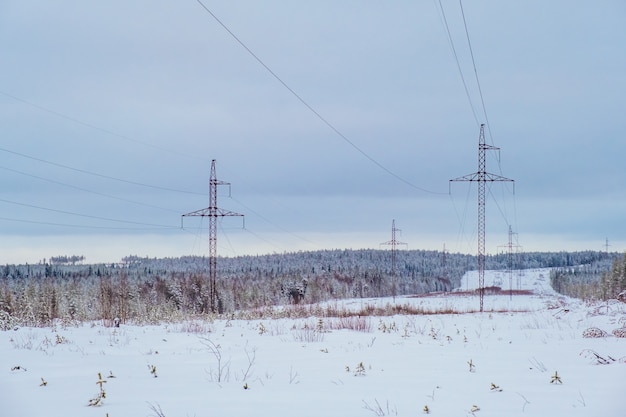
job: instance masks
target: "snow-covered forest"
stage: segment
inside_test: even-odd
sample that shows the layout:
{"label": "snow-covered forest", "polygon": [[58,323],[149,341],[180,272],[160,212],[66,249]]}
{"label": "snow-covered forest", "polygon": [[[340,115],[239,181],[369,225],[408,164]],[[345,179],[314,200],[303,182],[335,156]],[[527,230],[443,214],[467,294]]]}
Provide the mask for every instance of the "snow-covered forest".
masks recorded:
{"label": "snow-covered forest", "polygon": [[[70,322],[120,318],[123,322],[144,323],[157,323],[165,319],[182,319],[211,313],[207,272],[208,259],[201,257],[155,259],[127,256],[120,263],[111,265],[76,264],[77,257],[65,257],[69,262],[45,262],[35,265],[6,265],[0,271],[0,327],[9,328],[15,325],[44,326],[58,319]],[[468,271],[476,269],[476,258],[470,255],[417,250],[396,251],[395,271],[392,270],[391,250],[326,250],[320,251],[226,258],[218,258],[217,290],[222,314],[292,303],[318,303],[322,301],[355,298],[395,296],[449,291],[460,286],[461,277]],[[486,268],[492,270],[506,270],[511,262],[514,269],[529,268],[554,268],[550,282],[557,290],[573,292],[573,288],[584,288],[583,282],[595,283],[608,273],[614,261],[621,258],[618,253],[589,252],[526,253],[509,258],[506,254],[486,257]],[[602,294],[580,290],[574,296],[598,297]],[[302,296],[294,298],[294,287]],[[605,291],[604,296],[616,296]],[[503,289],[509,289],[505,282]]]}

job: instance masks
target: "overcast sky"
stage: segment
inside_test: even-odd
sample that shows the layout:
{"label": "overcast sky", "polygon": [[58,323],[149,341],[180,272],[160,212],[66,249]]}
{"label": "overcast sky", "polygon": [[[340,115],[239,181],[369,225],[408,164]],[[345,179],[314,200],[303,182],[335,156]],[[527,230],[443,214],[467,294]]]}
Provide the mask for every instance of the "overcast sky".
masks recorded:
{"label": "overcast sky", "polygon": [[56,255],[85,255],[87,262],[116,261],[127,254],[155,257],[207,254],[208,221],[187,217],[181,230],[181,215],[207,207],[210,163],[215,158],[218,178],[233,185],[219,187],[218,207],[244,216],[219,219],[218,252],[221,256],[339,248],[389,248],[392,220],[401,231],[395,237],[412,249],[441,249],[476,254],[477,183],[448,181],[477,171],[479,124],[486,123],[486,142],[501,149],[488,154],[486,171],[516,180],[514,189],[509,183],[488,184],[486,251],[496,254],[508,243],[509,225],[523,251],[603,250],[607,238],[611,252],[626,250],[626,4],[622,1],[495,1],[468,2],[448,1],[201,1],[76,1],[12,0],[0,3],[0,263],[36,262]]}

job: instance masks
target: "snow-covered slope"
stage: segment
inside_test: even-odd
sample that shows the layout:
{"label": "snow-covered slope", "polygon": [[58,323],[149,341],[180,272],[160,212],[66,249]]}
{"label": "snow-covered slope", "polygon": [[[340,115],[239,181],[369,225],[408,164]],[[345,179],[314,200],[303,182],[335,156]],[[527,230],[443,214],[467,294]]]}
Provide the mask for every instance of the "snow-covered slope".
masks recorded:
{"label": "snow-covered slope", "polygon": [[[591,306],[554,294],[549,287],[547,269],[523,272],[520,288],[534,291],[529,295],[485,295],[485,313],[462,313],[478,309],[478,297],[470,291],[477,286],[477,279],[469,272],[459,292],[425,297],[400,297],[378,300],[350,300],[334,303],[337,309],[364,311],[363,306],[413,305],[438,314],[375,316],[349,316],[333,318],[192,321],[151,326],[104,327],[98,322],[77,327],[25,328],[0,332],[0,416],[120,417],[127,416],[207,417],[212,416],[413,416],[427,414],[438,416],[594,416],[617,417],[626,416],[622,397],[626,382],[626,339],[613,336],[611,332],[626,325],[626,305],[618,302]],[[484,279],[487,286],[502,281],[502,289],[509,290],[507,273],[488,271]],[[586,338],[582,334],[593,326],[607,333],[606,337]],[[99,406],[89,406],[89,401],[99,399]],[[100,384],[106,395],[102,399]]]}

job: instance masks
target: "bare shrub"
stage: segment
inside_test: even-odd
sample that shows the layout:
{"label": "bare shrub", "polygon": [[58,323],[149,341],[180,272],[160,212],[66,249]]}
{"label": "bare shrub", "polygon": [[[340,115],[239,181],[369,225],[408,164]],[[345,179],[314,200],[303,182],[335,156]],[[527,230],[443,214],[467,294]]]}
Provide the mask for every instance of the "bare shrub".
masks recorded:
{"label": "bare shrub", "polygon": [[591,327],[584,330],[582,336],[585,338],[603,338],[608,336],[607,332],[596,327]]}
{"label": "bare shrub", "polygon": [[372,330],[370,317],[356,316],[350,316],[346,317],[339,317],[329,321],[328,328],[332,330],[340,330],[344,329],[363,332],[371,332]]}
{"label": "bare shrub", "polygon": [[619,338],[626,338],[626,327],[621,327],[623,328],[618,328],[613,330],[612,333],[615,336]]}
{"label": "bare shrub", "polygon": [[218,344],[217,344],[207,337],[201,337],[200,340],[201,342],[206,348],[214,357],[217,363],[216,368],[210,368],[208,372],[210,380],[219,383],[224,382],[228,382],[230,378],[230,359],[225,360],[222,355],[222,347]]}
{"label": "bare shrub", "polygon": [[205,334],[210,333],[214,330],[210,322],[203,320],[186,320],[171,326],[168,326],[169,330],[173,332],[180,333],[201,334]]}
{"label": "bare shrub", "polygon": [[616,361],[610,356],[602,356],[593,350],[589,349],[584,349],[579,355],[591,360],[593,364],[602,365],[610,364]]}
{"label": "bare shrub", "polygon": [[373,413],[377,416],[383,416],[398,415],[398,410],[394,407],[390,407],[388,400],[385,407],[382,406],[377,399],[374,399],[375,404],[373,405],[368,404],[367,402],[363,400],[364,405],[363,408]]}
{"label": "bare shrub", "polygon": [[295,341],[301,342],[305,342],[309,343],[316,342],[323,342],[324,338],[324,333],[316,328],[316,326],[308,325],[310,324],[306,323],[299,329],[295,329],[293,335]]}

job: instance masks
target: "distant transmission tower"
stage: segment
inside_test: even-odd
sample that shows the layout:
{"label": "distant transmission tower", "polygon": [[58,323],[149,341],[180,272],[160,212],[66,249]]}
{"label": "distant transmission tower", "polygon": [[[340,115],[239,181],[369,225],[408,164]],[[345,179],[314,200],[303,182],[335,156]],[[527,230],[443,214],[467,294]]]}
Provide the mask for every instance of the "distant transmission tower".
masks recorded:
{"label": "distant transmission tower", "polygon": [[230,194],[230,183],[218,180],[216,177],[215,162],[214,158],[211,163],[211,168],[209,184],[209,207],[207,208],[188,213],[182,215],[181,220],[181,226],[184,217],[194,216],[209,217],[209,298],[210,308],[213,313],[218,312],[219,298],[216,286],[217,264],[217,218],[228,216],[243,216],[245,215],[229,211],[218,208],[217,203],[217,187],[221,185],[228,185]]}
{"label": "distant transmission tower", "polygon": [[[504,246],[508,249],[507,254],[507,270],[509,277],[509,281],[510,299],[512,299],[512,280],[514,263],[513,260],[513,248],[519,248],[519,245],[513,243],[513,235],[517,234],[513,232],[511,225],[509,225],[508,236],[508,245]],[[518,284],[518,290],[519,288],[519,282]]]}
{"label": "distant transmission tower", "polygon": [[392,270],[391,271],[393,279],[392,290],[392,294],[395,298],[396,292],[396,283],[395,279],[396,273],[396,246],[400,245],[404,245],[408,247],[408,243],[398,242],[396,239],[396,233],[402,230],[395,228],[395,219],[392,219],[392,237],[390,241],[384,242],[379,245],[391,245]]}
{"label": "distant transmission tower", "polygon": [[485,258],[485,188],[486,182],[506,181],[513,182],[513,180],[497,175],[486,172],[486,150],[499,150],[499,148],[485,144],[484,128],[485,124],[481,124],[480,129],[478,153],[478,171],[474,173],[454,179],[449,182],[462,181],[478,182],[478,262],[479,284],[480,312],[483,312],[484,290]]}
{"label": "distant transmission tower", "polygon": [[401,245],[409,246],[407,243],[399,242],[396,239],[396,233],[402,230],[395,228],[395,218],[392,222],[392,239],[389,241],[381,243],[380,245],[391,245],[392,261],[392,275],[396,276],[395,275],[396,269],[396,246]]}

